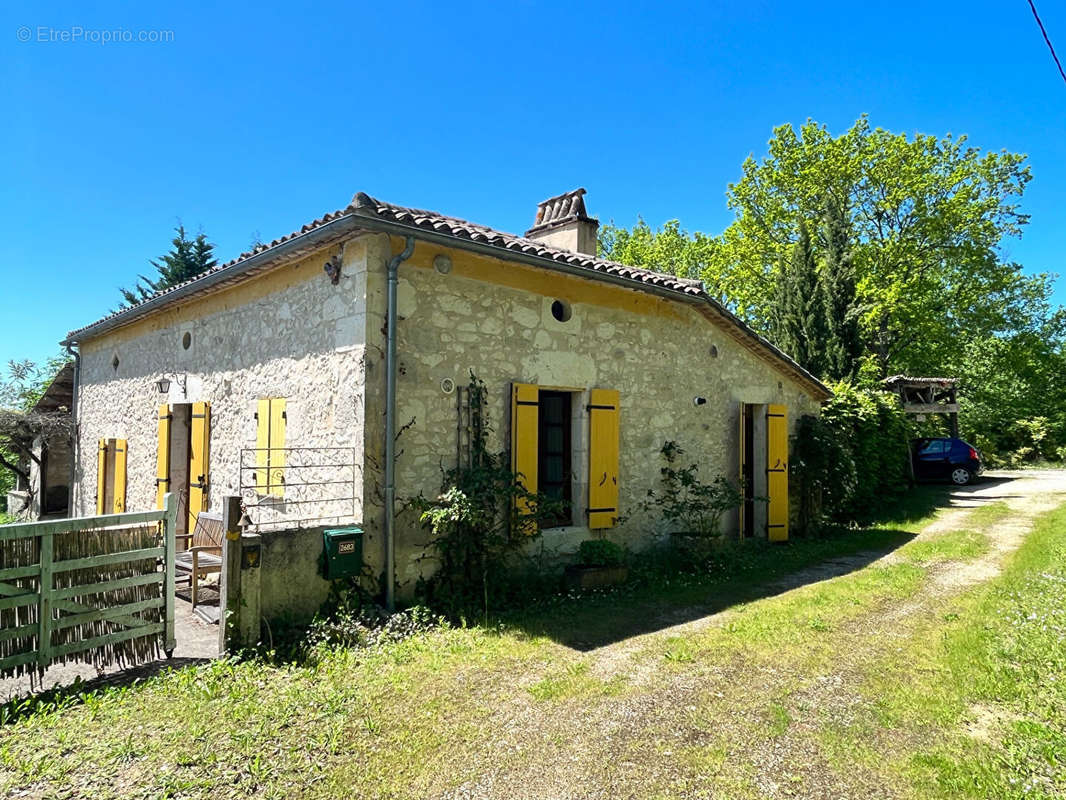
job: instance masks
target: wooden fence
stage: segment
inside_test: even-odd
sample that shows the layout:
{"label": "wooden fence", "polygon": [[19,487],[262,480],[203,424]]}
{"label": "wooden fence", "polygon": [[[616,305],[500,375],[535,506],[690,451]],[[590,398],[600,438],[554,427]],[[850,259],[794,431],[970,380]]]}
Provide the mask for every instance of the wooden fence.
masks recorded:
{"label": "wooden fence", "polygon": [[175,645],[174,612],[176,498],[168,493],[162,510],[0,526],[0,675],[41,674],[50,664],[81,661],[100,667],[113,665],[130,666],[159,657],[160,644],[169,657]]}

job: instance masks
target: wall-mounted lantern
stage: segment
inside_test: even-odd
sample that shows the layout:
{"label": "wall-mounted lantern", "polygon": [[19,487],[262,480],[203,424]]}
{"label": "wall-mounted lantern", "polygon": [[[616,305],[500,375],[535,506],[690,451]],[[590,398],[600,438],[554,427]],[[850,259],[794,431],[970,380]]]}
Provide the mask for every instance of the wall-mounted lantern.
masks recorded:
{"label": "wall-mounted lantern", "polygon": [[[169,393],[172,383],[172,378],[165,374],[156,381],[156,386],[159,393],[164,395]],[[173,380],[176,381],[181,389],[183,396],[187,395],[187,375],[182,375],[172,374]]]}
{"label": "wall-mounted lantern", "polygon": [[331,257],[323,266],[324,271],[329,278],[332,285],[337,286],[342,274],[342,257],[338,254]]}

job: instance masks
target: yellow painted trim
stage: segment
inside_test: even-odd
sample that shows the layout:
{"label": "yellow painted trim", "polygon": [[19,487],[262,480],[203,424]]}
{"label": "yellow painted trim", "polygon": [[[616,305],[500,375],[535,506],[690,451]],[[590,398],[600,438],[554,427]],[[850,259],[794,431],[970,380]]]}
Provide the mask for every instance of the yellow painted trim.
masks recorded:
{"label": "yellow painted trim", "polygon": [[[738,465],[739,470],[738,481],[742,493],[745,497],[752,491],[752,487],[745,487],[746,460],[746,436],[745,413],[746,404],[740,402],[739,406]],[[738,519],[739,525],[739,537],[743,538],[745,529],[746,519],[745,508],[747,503],[743,501],[739,507]]]}
{"label": "yellow painted trim", "polygon": [[127,440],[123,439],[111,440],[114,448],[113,475],[113,513],[118,514],[125,513],[126,509],[127,465]]}
{"label": "yellow painted trim", "polygon": [[[563,299],[571,303],[586,304],[621,310],[644,315],[685,319],[682,307],[670,300],[637,290],[617,287],[592,278],[585,279],[522,264],[478,255],[461,250],[444,248],[430,243],[416,242],[413,255],[400,268],[410,266],[425,270],[433,270],[433,257],[445,251],[452,260],[452,270],[444,280],[462,278],[484,282],[546,297]],[[391,237],[391,246],[394,254],[401,252],[405,244],[402,238]]]}
{"label": "yellow painted trim", "polygon": [[192,416],[190,429],[189,480],[189,532],[194,531],[199,512],[208,509],[210,478],[209,470],[210,456],[210,402],[197,402],[192,404]]}
{"label": "yellow painted trim", "polygon": [[[434,256],[445,252],[452,260],[452,270],[446,279],[457,277],[486,282],[547,297],[560,298],[572,303],[585,303],[645,315],[693,321],[689,312],[694,312],[780,374],[796,384],[819,402],[832,396],[775,355],[710,304],[704,301],[688,303],[678,298],[663,297],[638,288],[628,289],[608,284],[593,276],[582,278],[543,268],[485,256],[425,242],[416,242],[414,253],[400,268],[413,267],[432,271]],[[406,244],[403,238],[391,236],[390,249],[394,255],[402,252]]]}
{"label": "yellow painted trim", "polygon": [[589,399],[589,475],[588,524],[591,529],[612,528],[617,524],[619,497],[620,393],[616,390],[591,389]]}
{"label": "yellow painted trim", "polygon": [[[518,479],[528,492],[534,493],[538,492],[539,430],[539,387],[532,384],[512,383],[511,419],[511,453],[512,471],[518,475]],[[529,505],[520,499],[518,509],[519,514],[529,513]],[[536,524],[522,526],[521,533],[536,533]]]}
{"label": "yellow painted trim", "polygon": [[285,491],[285,477],[286,453],[281,448],[285,448],[286,430],[286,398],[275,398],[270,400],[270,416],[269,445],[270,449],[269,488],[270,494],[280,498],[284,497]]}
{"label": "yellow painted trim", "polygon": [[769,405],[767,409],[767,491],[769,499],[767,513],[768,537],[770,541],[787,541],[789,533],[788,465],[789,453],[787,407],[783,405]]}
{"label": "yellow painted trim", "polygon": [[256,419],[257,425],[256,448],[256,469],[254,473],[254,481],[257,493],[261,495],[269,494],[270,440],[270,399],[260,398],[257,404]]}

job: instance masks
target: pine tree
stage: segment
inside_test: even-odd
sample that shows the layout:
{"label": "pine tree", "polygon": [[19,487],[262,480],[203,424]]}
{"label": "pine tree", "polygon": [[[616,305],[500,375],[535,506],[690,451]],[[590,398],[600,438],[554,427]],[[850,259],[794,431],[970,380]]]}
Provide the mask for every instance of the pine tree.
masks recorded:
{"label": "pine tree", "polygon": [[863,350],[859,325],[855,273],[852,262],[851,237],[848,217],[841,207],[829,204],[822,221],[821,231],[823,259],[819,290],[824,318],[824,376],[832,380],[845,380],[856,376]]}
{"label": "pine tree", "polygon": [[822,374],[825,362],[824,346],[825,330],[825,318],[819,285],[819,277],[813,245],[806,222],[800,221],[799,236],[792,249],[791,256],[779,269],[775,293],[773,328],[775,343],[809,371],[816,375]]}
{"label": "pine tree", "polygon": [[199,233],[192,240],[188,237],[183,225],[179,224],[175,229],[176,235],[172,241],[172,250],[157,259],[149,262],[159,275],[154,280],[142,274],[132,289],[120,288],[124,300],[119,309],[132,306],[144,301],[158,292],[186,281],[218,265],[214,255],[214,245],[208,241],[204,232]]}

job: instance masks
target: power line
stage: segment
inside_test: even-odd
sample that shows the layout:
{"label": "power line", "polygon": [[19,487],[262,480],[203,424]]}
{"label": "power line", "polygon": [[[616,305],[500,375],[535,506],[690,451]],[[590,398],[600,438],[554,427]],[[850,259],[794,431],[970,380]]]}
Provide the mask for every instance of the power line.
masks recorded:
{"label": "power line", "polygon": [[1043,24],[1035,6],[1033,0],[1028,0],[1030,7],[1039,27],[1041,32],[1054,60],[1063,79],[1066,83],[1066,74]]}

